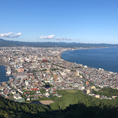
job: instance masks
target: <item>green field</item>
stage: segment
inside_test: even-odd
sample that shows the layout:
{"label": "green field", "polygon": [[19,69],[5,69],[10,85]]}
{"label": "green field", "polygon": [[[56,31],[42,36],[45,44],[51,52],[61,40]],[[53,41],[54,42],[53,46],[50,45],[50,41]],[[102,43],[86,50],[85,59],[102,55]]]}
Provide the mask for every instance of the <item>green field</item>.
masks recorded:
{"label": "green field", "polygon": [[83,118],[116,118],[116,117],[118,114],[118,98],[117,98],[113,100],[102,100],[89,96],[85,94],[81,91],[77,90],[61,90],[56,92],[61,95],[63,96],[61,97],[53,97],[53,96],[49,98],[42,98],[39,100],[44,99],[52,100],[55,102],[49,105],[51,106],[47,106],[40,104],[23,103],[19,103],[5,99],[1,97],[0,98],[0,118],[80,118],[78,117]]}

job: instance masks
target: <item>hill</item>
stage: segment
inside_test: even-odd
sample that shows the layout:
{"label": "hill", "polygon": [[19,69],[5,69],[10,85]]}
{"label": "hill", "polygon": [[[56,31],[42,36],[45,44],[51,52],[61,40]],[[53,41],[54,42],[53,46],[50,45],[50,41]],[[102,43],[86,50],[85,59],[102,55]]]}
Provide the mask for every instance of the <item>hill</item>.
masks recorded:
{"label": "hill", "polygon": [[35,47],[70,47],[74,48],[79,47],[105,47],[118,46],[118,45],[114,44],[115,45],[111,44],[95,44],[81,43],[75,43],[71,42],[73,43],[59,42],[24,42],[16,41],[12,41],[1,39],[0,40],[0,47],[11,47],[20,46]]}
{"label": "hill", "polygon": [[[2,97],[0,97],[0,118],[116,118],[118,115],[118,99],[112,100],[103,100],[97,99],[93,97],[88,96],[79,91],[72,92],[70,91],[67,91],[63,90],[65,91],[60,91],[64,96],[64,97],[57,100],[56,102],[49,106],[47,104],[47,106],[40,104],[21,103],[19,103],[5,99]],[[77,102],[77,104],[73,104],[75,103],[76,100]],[[70,92],[72,93],[70,95]]]}

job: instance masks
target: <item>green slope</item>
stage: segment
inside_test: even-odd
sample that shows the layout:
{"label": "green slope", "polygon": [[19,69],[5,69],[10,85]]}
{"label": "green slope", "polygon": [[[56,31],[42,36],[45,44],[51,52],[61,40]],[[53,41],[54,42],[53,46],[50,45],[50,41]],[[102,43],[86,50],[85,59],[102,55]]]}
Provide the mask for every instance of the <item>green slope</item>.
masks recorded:
{"label": "green slope", "polygon": [[64,91],[60,91],[58,92],[64,96],[60,98],[51,98],[56,102],[49,106],[45,106],[40,104],[19,103],[14,102],[0,97],[0,117],[3,118],[116,118],[118,115],[118,99],[112,100],[104,100],[96,99],[96,98],[85,95],[80,91],[70,91],[66,90]]}

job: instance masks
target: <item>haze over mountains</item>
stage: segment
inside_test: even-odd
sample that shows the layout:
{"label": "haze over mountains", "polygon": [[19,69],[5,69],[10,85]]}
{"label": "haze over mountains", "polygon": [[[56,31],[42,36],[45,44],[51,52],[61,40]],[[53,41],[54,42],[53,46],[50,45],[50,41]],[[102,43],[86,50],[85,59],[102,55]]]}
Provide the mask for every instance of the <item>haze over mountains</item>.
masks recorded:
{"label": "haze over mountains", "polygon": [[105,47],[118,46],[117,44],[106,44],[100,43],[102,44],[87,43],[77,43],[73,42],[69,43],[65,42],[24,42],[16,41],[12,41],[1,39],[0,40],[0,47],[10,47],[21,46],[36,47],[69,47],[73,48],[80,47]]}

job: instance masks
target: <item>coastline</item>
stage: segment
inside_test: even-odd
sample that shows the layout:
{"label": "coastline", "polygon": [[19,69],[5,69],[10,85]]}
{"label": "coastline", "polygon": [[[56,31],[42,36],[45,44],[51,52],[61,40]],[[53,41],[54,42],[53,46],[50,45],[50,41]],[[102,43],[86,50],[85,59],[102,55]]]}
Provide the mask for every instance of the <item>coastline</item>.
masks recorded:
{"label": "coastline", "polygon": [[[90,92],[92,87],[101,89],[105,87],[109,87],[114,89],[118,89],[118,86],[116,85],[116,81],[118,74],[116,73],[105,71],[102,69],[91,68],[84,65],[71,62],[67,61],[62,58],[61,59],[61,54],[65,51],[69,50],[73,50],[77,49],[78,51],[78,48],[50,48],[49,49],[45,48],[34,48],[36,49],[26,48],[25,51],[22,48],[18,50],[23,50],[20,52],[18,52],[18,55],[14,55],[14,49],[12,50],[11,48],[11,53],[12,57],[9,59],[11,60],[9,64],[8,65],[13,69],[12,72],[15,72],[16,76],[8,82],[5,82],[1,84],[1,88],[3,88],[3,92],[2,95],[9,98],[12,96],[8,94],[15,91],[14,98],[14,100],[24,100],[29,101],[35,99],[39,96],[47,97],[51,95],[55,95],[60,98],[60,94],[59,94],[54,91],[59,90],[64,90],[75,89],[84,91],[89,95],[96,96],[95,94],[91,94]],[[27,94],[27,90],[30,91],[35,91],[32,99],[30,99],[28,95],[24,96],[28,99],[26,99],[21,95]],[[47,82],[51,84],[52,85],[51,90],[47,89],[46,84]],[[6,62],[9,62],[8,58],[9,56],[9,52],[7,52],[8,56],[5,55]],[[17,68],[19,63],[23,63],[22,64],[19,68]],[[45,94],[43,93],[44,91],[40,91],[40,90],[44,89],[45,90]],[[100,99],[105,99],[101,95],[101,98],[99,95]],[[5,92],[6,88],[8,89],[7,93]],[[79,48],[80,49],[87,49],[89,48]],[[38,96],[34,96],[37,95],[36,91],[38,91]],[[113,99],[111,98],[105,98],[106,99]],[[93,49],[94,48],[90,48],[89,49]],[[29,93],[31,96],[32,94]],[[37,51],[36,52],[36,53],[33,52]],[[25,72],[23,71],[26,70]]]}
{"label": "coastline", "polygon": [[[85,66],[87,66],[87,68],[91,68],[99,70],[99,68],[93,67],[92,67],[79,63],[68,61],[62,58],[62,53],[67,51],[71,51],[74,50],[72,51],[79,50],[85,50],[98,49],[110,48],[112,47],[97,47],[99,48],[95,47],[91,47],[93,48],[74,48],[63,50],[59,55],[60,59],[66,62],[68,62],[74,64],[75,63],[84,67]],[[105,68],[100,68],[107,72],[118,73],[118,72],[109,71],[104,69]]]}

